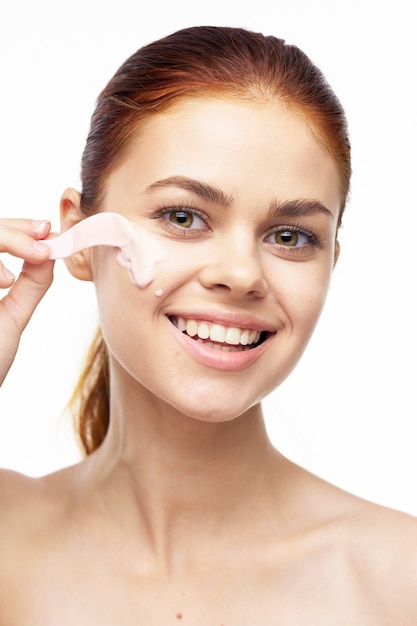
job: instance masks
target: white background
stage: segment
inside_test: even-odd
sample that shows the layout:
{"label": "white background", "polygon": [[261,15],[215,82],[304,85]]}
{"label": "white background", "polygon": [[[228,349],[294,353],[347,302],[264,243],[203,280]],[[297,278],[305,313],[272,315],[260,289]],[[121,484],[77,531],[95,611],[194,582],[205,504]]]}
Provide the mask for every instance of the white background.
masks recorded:
{"label": "white background", "polygon": [[[58,205],[61,192],[68,186],[79,187],[79,162],[96,96],[123,60],[142,45],[182,27],[203,24],[241,26],[278,36],[300,46],[322,69],[344,105],[350,122],[354,173],[351,199],[341,234],[342,254],[335,272],[326,310],[301,364],[288,381],[264,403],[268,428],[274,444],[292,459],[326,479],[361,496],[417,515],[416,392],[416,192],[416,47],[411,2],[301,0],[242,2],[143,2],[127,0],[75,0],[71,2],[19,0],[3,4],[0,16],[0,121],[1,187],[0,216],[24,216],[50,219],[58,230]],[[79,460],[65,406],[78,375],[81,361],[97,322],[93,287],[70,278],[61,260],[56,267],[56,281],[25,332],[15,364],[0,392],[0,465],[37,476]],[[18,270],[14,260],[8,259],[10,269]]]}

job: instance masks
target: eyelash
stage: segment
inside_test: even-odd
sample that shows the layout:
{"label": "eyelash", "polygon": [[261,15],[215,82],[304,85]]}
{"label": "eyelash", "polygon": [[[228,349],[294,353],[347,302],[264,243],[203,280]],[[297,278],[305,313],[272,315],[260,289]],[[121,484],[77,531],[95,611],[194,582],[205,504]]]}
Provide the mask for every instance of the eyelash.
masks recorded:
{"label": "eyelash", "polygon": [[[311,229],[307,230],[303,227],[295,223],[291,225],[283,225],[278,228],[275,226],[267,236],[266,239],[277,233],[283,233],[288,232],[295,233],[304,237],[305,237],[308,243],[302,246],[283,246],[287,252],[294,254],[297,253],[299,254],[301,250],[306,248],[307,246],[319,249],[323,249],[323,242],[318,233]],[[276,246],[280,244],[272,244]]]}
{"label": "eyelash", "polygon": [[[191,236],[191,233],[194,238],[199,231],[200,230],[191,228],[182,228],[180,225],[176,226],[169,220],[169,214],[174,213],[185,213],[197,217],[203,221],[205,225],[209,228],[209,221],[206,214],[195,207],[193,207],[191,202],[184,203],[178,202],[173,205],[161,205],[154,214],[150,216],[153,219],[165,222],[165,227],[167,228],[176,234],[182,233],[182,237]],[[186,234],[190,232],[190,236]]]}
{"label": "eyelash", "polygon": [[[189,201],[182,203],[181,201],[174,204],[169,204],[160,206],[155,213],[151,215],[151,219],[160,220],[165,222],[165,227],[175,234],[182,233],[182,237],[191,236],[195,237],[198,232],[202,232],[198,229],[188,228],[174,225],[169,219],[169,214],[177,212],[188,214],[198,217],[209,228],[210,222],[206,214],[195,207]],[[290,254],[300,254],[304,250],[311,247],[319,249],[323,248],[323,242],[318,233],[311,229],[307,230],[299,224],[295,223],[291,225],[284,225],[272,228],[269,233],[265,236],[264,241],[276,233],[280,233],[289,232],[298,234],[305,237],[308,243],[302,246],[282,246],[276,243],[271,245],[276,246]]]}

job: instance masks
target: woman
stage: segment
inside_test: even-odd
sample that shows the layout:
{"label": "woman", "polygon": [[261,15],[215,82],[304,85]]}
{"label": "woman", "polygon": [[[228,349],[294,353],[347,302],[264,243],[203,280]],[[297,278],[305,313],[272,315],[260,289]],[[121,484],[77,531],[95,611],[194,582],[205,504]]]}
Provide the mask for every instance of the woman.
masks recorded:
{"label": "woman", "polygon": [[[278,40],[238,29],[201,27],[183,30],[140,50],[125,62],[99,97],[82,161],[82,192],[66,189],[60,202],[63,231],[93,213],[115,211],[149,231],[165,247],[168,259],[151,285],[139,290],[116,261],[117,250],[106,247],[89,248],[69,258],[68,268],[77,279],[94,281],[102,325],[74,398],[79,434],[86,456],[84,462],[40,479],[30,479],[4,471],[1,477],[1,548],[0,623],[7,625],[173,624],[181,620],[190,624],[409,625],[417,622],[417,524],[411,517],[369,504],[328,484],[290,462],[271,446],[265,431],[260,401],[289,375],[303,353],[323,307],[339,248],[337,236],[349,188],[350,152],[343,109],[322,76],[301,51]],[[2,250],[24,259],[23,273],[15,281],[4,268],[0,286],[11,288],[1,305],[3,379],[12,361],[23,329],[52,279],[52,262],[48,260],[49,223],[3,219],[0,230]]]}

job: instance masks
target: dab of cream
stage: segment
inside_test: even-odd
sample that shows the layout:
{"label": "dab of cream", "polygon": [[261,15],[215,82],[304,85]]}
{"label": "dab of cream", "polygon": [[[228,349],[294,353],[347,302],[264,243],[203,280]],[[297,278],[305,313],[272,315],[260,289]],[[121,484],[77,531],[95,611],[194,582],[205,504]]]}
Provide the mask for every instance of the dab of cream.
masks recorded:
{"label": "dab of cream", "polygon": [[[132,236],[128,243],[120,248],[117,258],[118,262],[127,271],[130,281],[135,285],[141,288],[145,288],[154,280],[156,273],[156,266],[167,257],[166,252],[162,247],[159,240],[148,231],[134,223],[131,223],[132,229]],[[162,295],[162,290],[158,289],[154,295]]]}

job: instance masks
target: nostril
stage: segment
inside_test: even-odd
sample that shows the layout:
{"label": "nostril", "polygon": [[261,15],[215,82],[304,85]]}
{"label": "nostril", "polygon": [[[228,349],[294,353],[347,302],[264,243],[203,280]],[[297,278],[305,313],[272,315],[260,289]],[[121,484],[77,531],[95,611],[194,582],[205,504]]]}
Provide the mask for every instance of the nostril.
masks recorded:
{"label": "nostril", "polygon": [[267,293],[268,289],[268,285],[262,269],[261,264],[252,258],[250,252],[246,253],[243,260],[241,254],[238,259],[232,252],[221,262],[214,260],[202,268],[199,274],[199,280],[202,286],[210,290],[217,290],[219,293],[226,292],[234,297],[255,299],[264,297]]}

